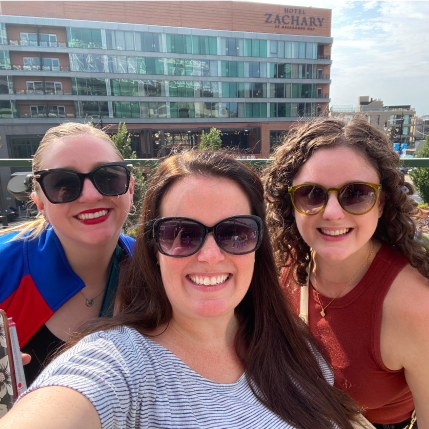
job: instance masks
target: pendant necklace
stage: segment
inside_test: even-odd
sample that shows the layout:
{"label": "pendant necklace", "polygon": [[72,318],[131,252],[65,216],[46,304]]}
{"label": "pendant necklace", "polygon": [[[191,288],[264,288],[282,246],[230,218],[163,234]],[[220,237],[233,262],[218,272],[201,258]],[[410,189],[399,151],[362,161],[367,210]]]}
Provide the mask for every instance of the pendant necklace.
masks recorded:
{"label": "pendant necklace", "polygon": [[88,298],[83,294],[82,290],[79,291],[85,299],[86,300],[86,304],[89,308],[90,307],[94,304],[94,300],[100,296],[105,290],[105,286],[102,291],[96,296],[92,298]]}
{"label": "pendant necklace", "polygon": [[313,287],[316,293],[317,300],[322,310],[320,311],[321,317],[325,317],[326,312],[325,311],[328,306],[339,296],[352,281],[356,276],[368,262],[370,259],[372,255],[374,249],[374,245],[371,241],[371,248],[368,256],[364,262],[359,268],[353,275],[347,283],[333,299],[324,307],[321,303],[320,297],[317,288],[316,264],[315,259],[315,254],[314,257],[314,271],[313,269],[314,277],[314,283],[315,283]]}

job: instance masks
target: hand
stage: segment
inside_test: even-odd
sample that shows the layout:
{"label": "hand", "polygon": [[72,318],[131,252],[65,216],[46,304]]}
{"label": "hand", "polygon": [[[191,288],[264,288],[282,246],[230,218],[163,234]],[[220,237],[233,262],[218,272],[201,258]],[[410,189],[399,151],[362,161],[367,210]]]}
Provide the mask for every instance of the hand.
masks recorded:
{"label": "hand", "polygon": [[21,353],[22,364],[24,365],[28,365],[26,364],[30,363],[31,359],[31,355],[25,353]]}

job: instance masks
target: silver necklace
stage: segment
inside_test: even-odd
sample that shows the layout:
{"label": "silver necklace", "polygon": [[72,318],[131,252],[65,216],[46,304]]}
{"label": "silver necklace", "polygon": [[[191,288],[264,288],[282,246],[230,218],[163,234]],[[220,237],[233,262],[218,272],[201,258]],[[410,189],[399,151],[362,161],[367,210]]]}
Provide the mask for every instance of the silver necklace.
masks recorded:
{"label": "silver necklace", "polygon": [[82,290],[79,291],[85,299],[86,300],[86,304],[89,308],[90,307],[94,304],[95,299],[99,297],[103,292],[104,294],[105,286],[102,291],[96,296],[92,298],[88,298],[83,294]]}

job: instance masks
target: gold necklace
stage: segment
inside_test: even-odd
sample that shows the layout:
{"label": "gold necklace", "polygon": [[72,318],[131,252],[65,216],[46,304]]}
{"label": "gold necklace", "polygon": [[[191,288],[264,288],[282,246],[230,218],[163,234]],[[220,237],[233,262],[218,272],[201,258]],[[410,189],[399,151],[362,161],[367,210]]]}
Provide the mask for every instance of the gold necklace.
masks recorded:
{"label": "gold necklace", "polygon": [[325,311],[328,306],[339,296],[352,281],[356,276],[368,262],[370,259],[372,255],[374,249],[374,245],[371,241],[371,249],[368,256],[364,262],[359,268],[353,275],[347,283],[333,299],[324,307],[321,303],[320,297],[317,288],[316,266],[315,259],[315,254],[314,257],[314,271],[313,269],[315,283],[313,287],[316,292],[317,299],[319,304],[322,309],[320,313],[322,317],[325,317]]}
{"label": "gold necklace", "polygon": [[79,291],[85,299],[86,300],[86,304],[89,308],[90,307],[94,304],[94,300],[100,296],[105,290],[105,286],[102,291],[96,296],[92,298],[88,298],[83,294],[82,290]]}

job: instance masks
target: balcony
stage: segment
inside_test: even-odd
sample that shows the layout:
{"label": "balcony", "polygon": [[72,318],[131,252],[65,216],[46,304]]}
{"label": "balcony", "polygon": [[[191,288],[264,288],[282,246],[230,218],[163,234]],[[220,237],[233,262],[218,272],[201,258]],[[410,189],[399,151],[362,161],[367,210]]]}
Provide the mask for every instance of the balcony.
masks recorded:
{"label": "balcony", "polygon": [[329,98],[329,94],[328,93],[325,93],[321,94],[317,94],[316,98],[321,99],[325,99]]}
{"label": "balcony", "polygon": [[330,80],[330,75],[322,74],[318,74],[316,77],[316,79],[321,80]]}
{"label": "balcony", "polygon": [[29,46],[50,47],[57,47],[64,48],[68,47],[66,42],[41,41],[37,43],[36,41],[22,40],[9,40],[9,45],[16,46]]}
{"label": "balcony", "polygon": [[320,60],[329,60],[331,59],[330,55],[318,55],[317,59]]}
{"label": "balcony", "polygon": [[18,64],[13,64],[12,66],[12,70],[33,71],[42,71],[65,72],[69,72],[70,68],[67,66],[46,66],[48,65],[43,66],[32,64],[24,64],[26,65]]}

